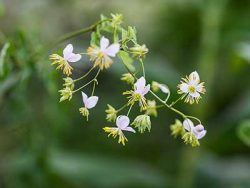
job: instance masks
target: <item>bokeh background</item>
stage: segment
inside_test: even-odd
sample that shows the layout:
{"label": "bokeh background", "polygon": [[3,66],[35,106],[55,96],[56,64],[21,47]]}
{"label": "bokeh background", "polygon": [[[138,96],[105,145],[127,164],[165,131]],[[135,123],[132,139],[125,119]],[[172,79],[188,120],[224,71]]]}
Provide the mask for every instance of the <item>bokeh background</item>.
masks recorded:
{"label": "bokeh background", "polygon": [[[2,50],[0,58],[0,188],[8,188],[93,187],[108,187],[121,188],[125,187],[184,188],[198,187],[207,188],[250,188],[250,133],[249,129],[250,109],[250,0],[94,0],[0,0],[0,46]],[[167,84],[172,92],[171,100],[177,99],[176,87],[181,77],[195,70],[199,72],[202,80],[206,82],[207,92],[198,105],[188,105],[178,104],[177,107],[187,113],[192,114],[200,118],[208,131],[199,148],[192,148],[183,144],[180,139],[173,139],[170,135],[169,126],[178,116],[170,111],[161,109],[158,118],[152,118],[152,132],[143,134],[128,135],[129,142],[125,147],[119,145],[102,131],[102,127],[107,126],[104,112],[107,102],[119,108],[126,100],[121,93],[128,87],[120,81],[120,75],[126,71],[117,62],[109,70],[102,73],[97,92],[101,99],[97,108],[93,109],[88,123],[78,112],[78,108],[82,106],[81,96],[79,95],[69,102],[60,103],[58,90],[62,87],[61,74],[49,65],[48,55],[64,47],[66,43],[58,46],[53,50],[49,48],[41,53],[40,49],[45,45],[56,40],[64,34],[90,25],[99,19],[101,13],[108,15],[112,13],[123,13],[126,24],[136,26],[140,43],[145,43],[150,50],[146,60],[146,68],[148,80],[157,80]],[[79,52],[89,46],[89,34],[66,41],[73,43]],[[85,59],[79,64],[76,73],[80,75],[88,69],[89,62]]]}

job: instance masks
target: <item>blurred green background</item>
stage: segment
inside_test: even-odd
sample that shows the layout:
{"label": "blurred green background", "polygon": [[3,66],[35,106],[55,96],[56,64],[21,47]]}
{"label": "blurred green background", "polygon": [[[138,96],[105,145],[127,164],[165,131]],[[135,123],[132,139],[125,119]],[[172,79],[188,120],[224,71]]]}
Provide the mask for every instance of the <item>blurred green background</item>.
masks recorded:
{"label": "blurred green background", "polygon": [[[250,75],[250,0],[94,0],[0,0],[0,46],[2,50],[0,57],[0,188],[6,188],[95,187],[114,187],[187,188],[195,187],[210,188],[245,188],[250,187]],[[151,133],[128,135],[129,141],[125,147],[119,145],[102,131],[102,127],[107,126],[104,111],[107,103],[119,107],[127,100],[120,94],[128,87],[120,82],[120,74],[126,71],[117,63],[110,69],[101,74],[99,85],[96,91],[101,99],[98,104],[98,108],[93,109],[89,122],[84,121],[77,109],[82,106],[81,96],[79,95],[69,102],[60,103],[58,90],[62,87],[61,74],[49,65],[48,55],[64,47],[65,43],[52,50],[48,49],[43,53],[36,53],[46,44],[54,41],[64,34],[90,25],[99,19],[101,13],[108,15],[112,13],[123,13],[126,24],[136,26],[140,43],[145,43],[150,50],[146,60],[146,69],[149,80],[156,80],[168,84],[172,92],[172,100],[177,99],[176,86],[179,82],[180,78],[195,70],[199,71],[202,81],[206,82],[207,92],[198,105],[176,105],[180,109],[201,119],[208,132],[206,137],[202,139],[200,148],[192,148],[183,144],[181,140],[170,137],[169,125],[179,116],[167,110],[160,110],[158,119],[152,118],[153,125]],[[83,51],[89,44],[89,34],[67,41],[75,45],[77,51]],[[80,75],[88,69],[89,62],[85,59],[78,66],[76,75]]]}

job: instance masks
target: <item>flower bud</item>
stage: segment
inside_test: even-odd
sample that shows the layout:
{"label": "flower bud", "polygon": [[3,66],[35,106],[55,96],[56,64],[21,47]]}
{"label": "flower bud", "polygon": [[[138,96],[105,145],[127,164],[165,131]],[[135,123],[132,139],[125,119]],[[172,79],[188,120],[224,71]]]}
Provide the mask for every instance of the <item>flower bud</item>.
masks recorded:
{"label": "flower bud", "polygon": [[88,121],[89,111],[86,107],[83,107],[79,108],[79,111],[82,115],[83,116],[87,118],[87,122]]}
{"label": "flower bud", "polygon": [[182,121],[180,121],[176,119],[174,124],[170,125],[171,135],[175,137],[173,138],[175,138],[180,135],[181,136],[183,136],[186,132],[181,122]]}
{"label": "flower bud", "polygon": [[68,77],[64,78],[63,77],[64,82],[63,86],[68,87],[72,90],[74,89],[74,80],[72,78]]}
{"label": "flower bud", "polygon": [[183,139],[185,144],[191,144],[192,147],[196,147],[200,146],[200,144],[198,140],[195,135],[191,132],[187,132],[182,136],[182,140]]}
{"label": "flower bud", "polygon": [[135,78],[133,77],[134,76],[129,73],[126,73],[122,75],[121,80],[124,81],[129,84],[134,84]]}
{"label": "flower bud", "polygon": [[71,88],[67,87],[63,88],[65,89],[59,90],[59,91],[61,94],[60,93],[61,97],[59,102],[61,102],[68,99],[69,100],[71,100],[73,92],[72,92]]}
{"label": "flower bud", "polygon": [[148,53],[148,49],[145,44],[141,45],[137,45],[139,44],[135,45],[134,47],[130,48],[131,52],[134,56],[135,57],[140,58],[144,58],[147,53]]}
{"label": "flower bud", "polygon": [[117,27],[117,26],[121,25],[121,24],[123,21],[123,15],[121,14],[111,14],[112,18],[111,24],[113,27]]}
{"label": "flower bud", "polygon": [[108,104],[108,109],[104,111],[107,113],[106,118],[106,120],[110,122],[114,122],[115,121],[117,117],[117,113],[116,109],[112,107],[112,106]]}
{"label": "flower bud", "polygon": [[153,101],[149,100],[147,101],[146,112],[145,113],[150,116],[158,117],[157,116],[156,103],[153,99]]}
{"label": "flower bud", "polygon": [[155,81],[152,81],[151,86],[151,87],[154,92],[158,92],[160,88],[159,85],[159,83]]}
{"label": "flower bud", "polygon": [[151,127],[151,125],[150,116],[146,115],[140,115],[138,116],[137,116],[131,125],[134,125],[136,129],[137,128],[139,129],[137,130],[141,133],[144,133],[147,128],[150,133]]}

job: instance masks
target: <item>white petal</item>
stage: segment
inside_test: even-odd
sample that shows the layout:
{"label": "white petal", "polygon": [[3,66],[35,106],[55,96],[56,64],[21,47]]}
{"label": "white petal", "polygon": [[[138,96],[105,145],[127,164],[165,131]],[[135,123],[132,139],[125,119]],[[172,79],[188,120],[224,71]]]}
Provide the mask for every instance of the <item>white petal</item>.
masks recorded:
{"label": "white petal", "polygon": [[96,106],[97,103],[99,98],[96,96],[92,96],[87,99],[87,103],[85,105],[86,108],[90,109]]}
{"label": "white petal", "polygon": [[183,124],[184,128],[188,131],[192,131],[194,127],[194,126],[193,122],[189,119],[185,119],[183,122]]}
{"label": "white petal", "polygon": [[188,93],[188,89],[189,85],[185,83],[181,83],[183,84],[180,84],[180,90],[184,93]]}
{"label": "white petal", "polygon": [[120,45],[118,44],[113,44],[111,45],[107,48],[104,50],[104,53],[108,55],[108,56],[115,57],[117,53],[118,53],[120,49]]}
{"label": "white petal", "polygon": [[70,55],[69,56],[66,60],[69,62],[76,62],[80,60],[81,59],[81,55],[79,54],[75,54],[73,53]]}
{"label": "white petal", "polygon": [[84,92],[80,92],[82,93],[82,97],[84,105],[86,105],[88,97],[87,96]]}
{"label": "white petal", "polygon": [[136,92],[141,93],[143,92],[146,82],[145,78],[143,77],[141,77],[141,78],[137,80],[138,81],[134,84],[136,91]]}
{"label": "white petal", "polygon": [[109,40],[107,38],[103,37],[102,37],[100,42],[100,46],[101,50],[105,50],[108,46],[109,44]]}
{"label": "white petal", "polygon": [[208,131],[204,130],[200,132],[195,134],[197,139],[199,139],[203,138],[206,134],[206,132]]}
{"label": "white petal", "polygon": [[202,91],[203,93],[203,84],[199,84],[196,86],[196,90],[201,93]]}
{"label": "white petal", "polygon": [[201,97],[199,96],[201,95],[197,92],[193,92],[195,93],[190,93],[188,94],[195,98]]}
{"label": "white petal", "polygon": [[198,75],[197,71],[192,72],[189,76],[190,85],[191,84],[198,84],[200,82],[199,73]]}
{"label": "white petal", "polygon": [[124,115],[120,115],[122,116],[118,116],[116,120],[116,123],[117,127],[123,130],[125,128],[129,125],[130,121],[128,117]]}
{"label": "white petal", "polygon": [[68,44],[64,49],[63,52],[64,59],[68,59],[68,58],[71,54],[73,51],[73,45],[72,44]]}
{"label": "white petal", "polygon": [[143,96],[147,94],[149,92],[150,88],[150,84],[148,84],[144,89],[142,93]]}
{"label": "white petal", "polygon": [[159,84],[159,87],[162,92],[168,94],[170,91],[167,85],[163,84]]}
{"label": "white petal", "polygon": [[137,132],[131,127],[126,127],[121,130],[123,130],[135,133]]}

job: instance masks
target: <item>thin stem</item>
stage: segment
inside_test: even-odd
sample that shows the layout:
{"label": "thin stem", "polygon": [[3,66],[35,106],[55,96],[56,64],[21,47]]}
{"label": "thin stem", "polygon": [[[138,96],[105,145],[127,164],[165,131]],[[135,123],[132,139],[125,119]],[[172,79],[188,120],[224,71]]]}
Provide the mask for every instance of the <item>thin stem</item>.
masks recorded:
{"label": "thin stem", "polygon": [[123,109],[127,107],[127,104],[124,105],[120,108],[116,111],[119,112],[123,110]]}
{"label": "thin stem", "polygon": [[92,97],[94,94],[97,82],[97,80],[95,78],[93,85],[93,87],[91,95]]}
{"label": "thin stem", "polygon": [[88,27],[72,32],[67,34],[63,36],[52,45],[53,46],[54,46],[67,40],[75,37],[82,34],[92,31],[94,31],[98,25],[102,23],[107,21],[111,21],[111,19],[103,19],[105,20],[100,20],[98,21],[94,24]]}
{"label": "thin stem", "polygon": [[132,108],[133,104],[129,107],[128,113],[127,111],[127,115],[128,117]]}
{"label": "thin stem", "polygon": [[173,106],[184,97],[183,96],[179,97],[176,101],[174,101],[168,106],[172,107]]}
{"label": "thin stem", "polygon": [[82,89],[87,86],[94,81],[96,82],[96,79],[99,74],[101,69],[99,69],[95,77],[87,83],[79,88],[73,91],[73,93],[74,93]]}
{"label": "thin stem", "polygon": [[168,100],[170,96],[170,90],[167,94],[167,96],[165,100],[164,99],[165,104]]}
{"label": "thin stem", "polygon": [[88,72],[81,77],[78,78],[73,81],[76,82],[84,78],[90,74],[91,71],[92,73],[92,70],[96,67],[93,66]]}
{"label": "thin stem", "polygon": [[144,78],[146,79],[145,74],[145,70],[143,60],[141,58],[139,59],[141,66]]}

